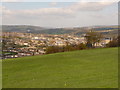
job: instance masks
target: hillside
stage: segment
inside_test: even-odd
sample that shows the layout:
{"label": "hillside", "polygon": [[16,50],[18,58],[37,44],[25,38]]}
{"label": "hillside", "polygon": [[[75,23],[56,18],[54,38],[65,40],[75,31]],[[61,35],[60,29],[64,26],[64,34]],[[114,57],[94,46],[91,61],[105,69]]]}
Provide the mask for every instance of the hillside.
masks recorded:
{"label": "hillside", "polygon": [[[17,32],[26,33],[30,33],[45,34],[71,34],[78,35],[85,34],[88,30],[92,29],[96,31],[101,32],[105,35],[109,35],[116,36],[118,33],[118,26],[93,26],[89,27],[91,26],[85,27],[80,27],[66,28],[49,28],[37,26],[25,25],[4,25],[0,26],[1,28],[2,26],[2,31],[5,32]],[[111,31],[108,31],[109,30]]]}
{"label": "hillside", "polygon": [[5,32],[14,32],[27,33],[33,33],[37,34],[35,33],[39,34],[37,33],[42,34],[67,34],[75,31],[72,29],[56,28],[49,28],[37,26],[25,25],[2,25],[2,31]]}
{"label": "hillside", "polygon": [[23,58],[9,59],[3,60],[3,88],[117,88],[118,86],[117,87],[118,81],[117,83],[118,77],[118,59],[117,61],[118,49],[116,48],[102,48],[104,49],[99,49],[85,50],[68,52],[52,54],[40,56],[22,57]]}
{"label": "hillside", "polygon": [[42,27],[37,26],[23,25],[2,25],[2,28],[3,32],[16,32],[27,33],[31,32],[32,34],[33,30],[35,32],[47,29]]}

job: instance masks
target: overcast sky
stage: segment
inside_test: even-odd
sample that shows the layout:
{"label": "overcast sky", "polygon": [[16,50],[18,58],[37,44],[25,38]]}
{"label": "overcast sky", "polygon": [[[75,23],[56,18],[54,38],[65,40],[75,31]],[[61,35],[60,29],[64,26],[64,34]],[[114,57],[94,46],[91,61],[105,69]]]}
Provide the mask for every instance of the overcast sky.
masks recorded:
{"label": "overcast sky", "polygon": [[104,25],[117,25],[118,23],[118,1],[114,2],[111,0],[90,0],[79,0],[79,3],[78,0],[71,0],[71,2],[68,2],[68,0],[65,1],[67,2],[60,2],[60,0],[57,0],[53,2],[48,2],[45,0],[47,2],[42,2],[35,0],[29,0],[29,3],[28,0],[3,0],[3,3],[0,4],[0,14],[2,10],[2,24],[23,25],[35,25],[45,27],[80,27],[85,26]]}

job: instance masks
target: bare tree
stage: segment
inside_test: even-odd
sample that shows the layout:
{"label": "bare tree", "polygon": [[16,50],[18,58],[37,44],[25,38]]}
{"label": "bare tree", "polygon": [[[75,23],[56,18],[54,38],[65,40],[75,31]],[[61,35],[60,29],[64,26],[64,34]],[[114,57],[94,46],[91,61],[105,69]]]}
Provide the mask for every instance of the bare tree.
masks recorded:
{"label": "bare tree", "polygon": [[86,39],[86,43],[88,47],[95,47],[95,44],[100,42],[102,40],[103,36],[101,33],[93,31],[92,29],[91,31],[86,33],[85,37]]}

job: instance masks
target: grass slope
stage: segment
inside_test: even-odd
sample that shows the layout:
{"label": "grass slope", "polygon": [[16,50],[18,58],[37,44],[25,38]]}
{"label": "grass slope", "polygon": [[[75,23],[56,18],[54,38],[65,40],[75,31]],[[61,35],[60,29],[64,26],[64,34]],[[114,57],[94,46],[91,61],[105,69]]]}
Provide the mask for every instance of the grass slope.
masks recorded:
{"label": "grass slope", "polygon": [[104,48],[106,49],[101,49],[85,50],[69,52],[52,54],[42,56],[38,56],[19,58],[13,59],[3,60],[3,88],[114,88],[118,87],[117,82],[118,78],[118,53],[117,48]]}

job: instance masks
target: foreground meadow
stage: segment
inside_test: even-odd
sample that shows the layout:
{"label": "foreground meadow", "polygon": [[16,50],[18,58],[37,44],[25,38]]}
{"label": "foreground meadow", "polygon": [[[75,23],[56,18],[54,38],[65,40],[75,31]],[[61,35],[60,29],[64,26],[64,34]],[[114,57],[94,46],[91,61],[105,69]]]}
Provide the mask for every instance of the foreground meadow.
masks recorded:
{"label": "foreground meadow", "polygon": [[9,59],[3,60],[3,65],[2,63],[3,71],[3,88],[117,88],[118,86],[118,48],[102,48],[104,49],[99,49],[85,50],[68,52],[52,54],[40,56],[35,56],[25,57],[13,59]]}

